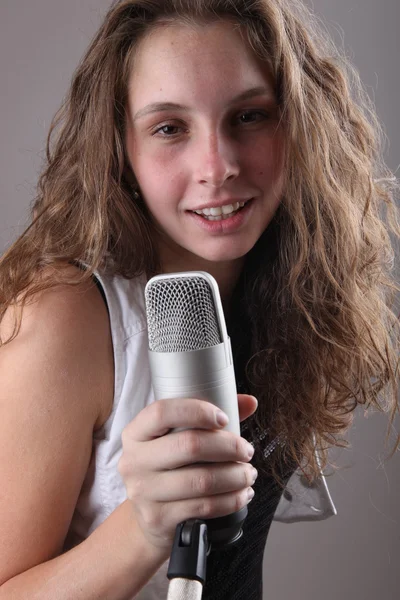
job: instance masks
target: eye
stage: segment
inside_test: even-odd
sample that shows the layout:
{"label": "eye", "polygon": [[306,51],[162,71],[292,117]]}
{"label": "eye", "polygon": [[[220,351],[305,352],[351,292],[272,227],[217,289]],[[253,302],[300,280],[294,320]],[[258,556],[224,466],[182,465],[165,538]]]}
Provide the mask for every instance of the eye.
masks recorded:
{"label": "eye", "polygon": [[250,124],[259,122],[268,119],[269,114],[263,111],[259,110],[248,110],[240,112],[236,118],[239,123],[244,124]]}
{"label": "eye", "polygon": [[170,123],[166,123],[154,130],[153,135],[159,135],[162,137],[172,137],[176,136],[177,133],[182,130],[182,128],[176,125]]}

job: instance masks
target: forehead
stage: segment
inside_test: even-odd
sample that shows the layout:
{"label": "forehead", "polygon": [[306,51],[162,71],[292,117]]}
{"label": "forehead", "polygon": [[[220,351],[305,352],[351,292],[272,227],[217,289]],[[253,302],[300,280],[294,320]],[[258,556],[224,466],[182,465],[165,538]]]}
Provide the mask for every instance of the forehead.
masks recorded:
{"label": "forehead", "polygon": [[139,44],[136,50],[130,80],[130,91],[139,103],[150,95],[154,101],[159,100],[158,96],[168,93],[176,93],[183,94],[188,102],[198,99],[217,90],[219,94],[222,88],[226,93],[238,94],[248,88],[264,85],[270,87],[273,93],[273,81],[268,63],[257,56],[242,35],[236,23],[228,21],[219,21],[205,25],[192,25],[177,23],[169,24],[153,29]]}

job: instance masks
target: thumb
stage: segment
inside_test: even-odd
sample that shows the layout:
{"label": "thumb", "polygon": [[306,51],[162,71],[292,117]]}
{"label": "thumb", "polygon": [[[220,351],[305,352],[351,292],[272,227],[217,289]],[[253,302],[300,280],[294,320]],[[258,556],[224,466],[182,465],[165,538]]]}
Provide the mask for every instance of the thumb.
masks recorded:
{"label": "thumb", "polygon": [[240,421],[244,421],[256,411],[258,405],[258,401],[254,396],[246,394],[238,394],[238,399],[239,417]]}

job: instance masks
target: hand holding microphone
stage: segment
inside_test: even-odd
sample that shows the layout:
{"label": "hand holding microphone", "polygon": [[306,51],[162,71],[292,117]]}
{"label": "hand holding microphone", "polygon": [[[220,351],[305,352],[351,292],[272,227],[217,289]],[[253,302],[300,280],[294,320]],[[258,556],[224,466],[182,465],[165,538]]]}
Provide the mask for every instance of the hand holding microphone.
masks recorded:
{"label": "hand holding microphone", "polygon": [[[193,518],[211,519],[231,514],[246,506],[249,501],[248,493],[255,479],[254,468],[249,464],[251,445],[238,435],[223,430],[216,420],[217,408],[210,403],[203,400],[188,398],[158,400],[142,410],[123,432],[123,454],[119,464],[119,470],[124,479],[128,496],[133,506],[136,518],[146,538],[152,545],[170,550],[173,542],[176,526],[180,522]],[[240,421],[248,418],[256,409],[256,400],[251,396],[238,394]],[[173,428],[186,430],[168,433]]]}

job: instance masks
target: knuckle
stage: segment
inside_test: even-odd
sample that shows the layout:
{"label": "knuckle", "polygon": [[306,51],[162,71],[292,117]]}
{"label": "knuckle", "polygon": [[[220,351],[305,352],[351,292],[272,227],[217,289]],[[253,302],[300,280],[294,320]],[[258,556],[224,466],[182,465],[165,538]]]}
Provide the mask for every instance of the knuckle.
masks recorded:
{"label": "knuckle", "polygon": [[243,455],[243,442],[240,436],[235,435],[232,441],[233,451],[235,455],[239,460],[242,455]]}
{"label": "knuckle", "polygon": [[159,511],[155,510],[154,509],[153,505],[147,505],[141,510],[141,517],[142,521],[147,529],[152,530],[157,530],[161,528],[162,522],[161,516]]}
{"label": "knuckle", "polygon": [[250,487],[254,482],[254,472],[252,467],[246,467],[244,471],[244,487]]}
{"label": "knuckle", "polygon": [[215,477],[213,473],[208,471],[203,471],[195,475],[194,479],[193,477],[192,486],[193,492],[203,495],[209,494],[214,491],[215,485]]}
{"label": "knuckle", "polygon": [[213,500],[209,498],[203,499],[199,506],[199,516],[202,518],[209,518],[213,516],[214,504]]}
{"label": "knuckle", "polygon": [[198,455],[201,448],[201,442],[200,437],[195,431],[191,430],[187,430],[180,433],[178,437],[180,448],[188,458],[193,459]]}
{"label": "knuckle", "polygon": [[246,501],[246,491],[241,491],[235,495],[235,511],[239,511],[247,502]]}
{"label": "knuckle", "polygon": [[209,411],[209,407],[206,405],[211,403],[204,401],[198,401],[198,403],[197,401],[192,409],[191,409],[194,416],[195,422],[204,423],[204,422],[208,422],[210,419]]}
{"label": "knuckle", "polygon": [[124,428],[121,435],[122,446],[124,447],[127,445],[129,438],[129,434],[127,428]]}
{"label": "knuckle", "polygon": [[136,500],[142,497],[143,496],[143,492],[145,488],[143,480],[139,478],[136,477],[131,479],[127,487],[127,491],[128,497],[132,500]]}
{"label": "knuckle", "polygon": [[118,462],[117,468],[119,473],[122,477],[125,477],[128,473],[128,461],[127,461],[125,456],[123,455],[122,455]]}
{"label": "knuckle", "polygon": [[[190,426],[195,427],[209,425],[210,421],[214,422],[214,417],[210,416],[210,402],[205,400],[189,399],[177,406],[176,413],[182,422],[183,426],[188,427]],[[212,411],[211,415],[213,415]]]}
{"label": "knuckle", "polygon": [[166,402],[163,400],[159,400],[150,405],[150,407],[152,412],[151,417],[156,426],[159,426],[164,422],[166,414]]}

